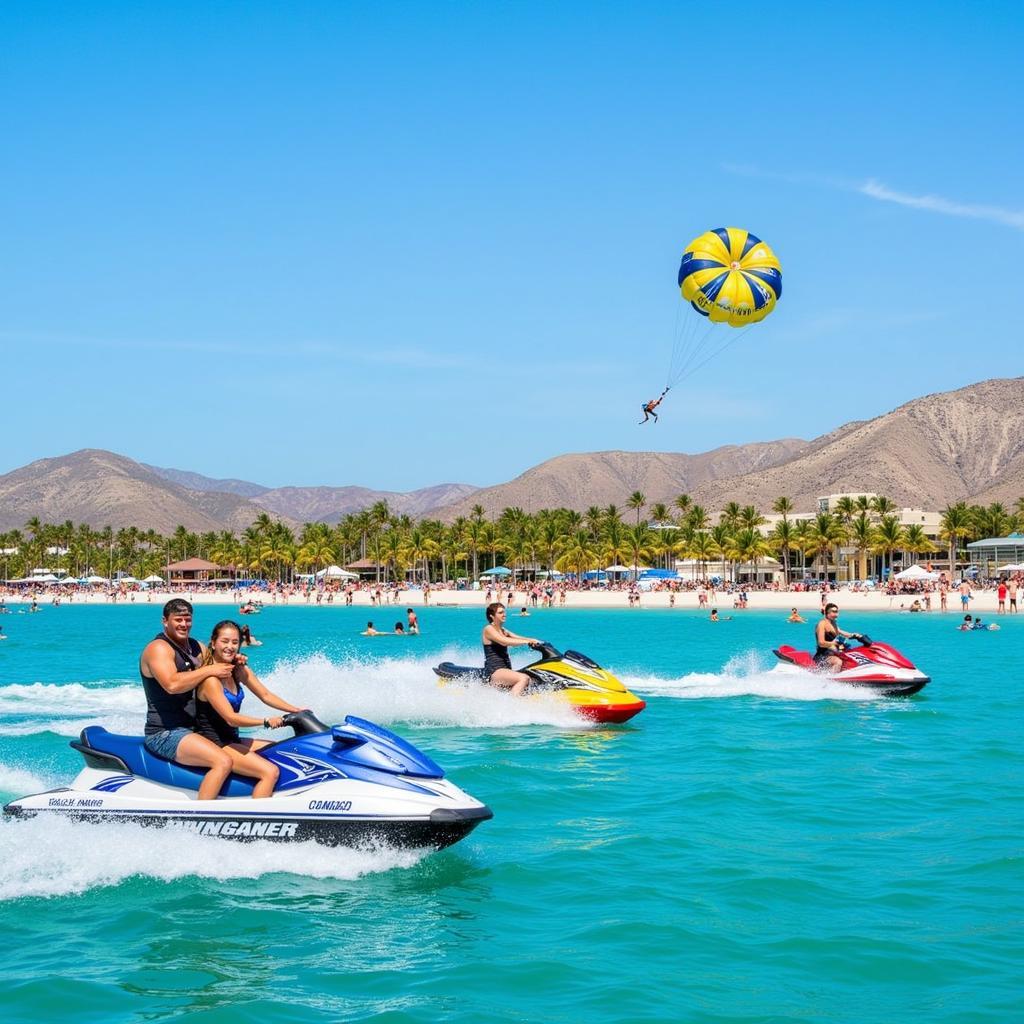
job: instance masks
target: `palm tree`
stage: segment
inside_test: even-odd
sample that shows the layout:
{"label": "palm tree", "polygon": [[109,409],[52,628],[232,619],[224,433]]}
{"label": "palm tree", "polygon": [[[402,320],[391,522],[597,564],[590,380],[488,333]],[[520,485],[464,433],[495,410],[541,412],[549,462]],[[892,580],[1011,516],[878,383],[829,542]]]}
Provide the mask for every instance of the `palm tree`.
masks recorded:
{"label": "palm tree", "polygon": [[898,516],[890,513],[882,514],[876,530],[875,549],[888,557],[889,573],[891,577],[892,565],[892,557],[894,552],[902,547],[904,536],[904,532]]}
{"label": "palm tree", "polygon": [[732,544],[730,552],[733,558],[740,562],[753,562],[753,577],[756,583],[759,559],[771,554],[771,545],[756,527],[741,526],[732,536]]}
{"label": "palm tree", "polygon": [[678,521],[681,526],[687,520],[688,514],[693,503],[691,498],[688,494],[682,493],[676,497],[673,504],[678,513]]}
{"label": "palm tree", "polygon": [[737,502],[732,501],[725,504],[720,516],[720,522],[728,527],[731,532],[737,526],[740,514],[740,507]]}
{"label": "palm tree", "polygon": [[606,521],[601,540],[601,555],[606,564],[620,564],[626,561],[630,550],[629,542],[626,531],[620,519],[616,518]]}
{"label": "palm tree", "polygon": [[875,514],[880,518],[892,514],[896,511],[896,504],[889,498],[885,496],[875,496],[871,501],[871,507]]}
{"label": "palm tree", "polygon": [[794,544],[794,525],[784,514],[782,519],[776,522],[770,537],[771,543],[781,552],[783,565],[785,586],[788,590],[790,579],[790,551]]}
{"label": "palm tree", "polygon": [[632,555],[632,562],[635,578],[642,560],[650,557],[654,539],[652,530],[645,524],[638,523],[626,530],[626,539]]}
{"label": "palm tree", "polygon": [[687,555],[696,562],[697,575],[704,576],[707,570],[707,564],[712,558],[722,554],[720,549],[709,532],[701,530],[695,533],[687,548]]}
{"label": "palm tree", "polygon": [[926,535],[922,526],[918,522],[905,527],[903,541],[903,551],[917,555],[934,552],[935,548],[934,544]]}
{"label": "palm tree", "polygon": [[664,527],[671,519],[667,504],[660,502],[652,504],[650,511],[650,519],[654,524],[660,528]]}
{"label": "palm tree", "polygon": [[960,541],[973,536],[974,526],[974,519],[966,503],[962,501],[952,505],[947,505],[941,516],[939,537],[948,542],[948,548],[950,572],[950,581],[956,572],[956,559]]}
{"label": "palm tree", "polygon": [[782,516],[783,521],[788,522],[788,516],[792,514],[794,510],[794,506],[792,500],[786,496],[780,496],[773,501],[772,509],[774,513]]}
{"label": "palm tree", "polygon": [[814,558],[821,554],[823,563],[822,570],[824,578],[828,578],[828,568],[829,556],[833,548],[839,546],[846,538],[846,532],[841,522],[829,512],[819,512],[811,522],[804,550]]}
{"label": "palm tree", "polygon": [[564,549],[556,563],[556,570],[564,572],[574,572],[581,579],[586,572],[598,562],[598,553],[587,531],[579,529],[567,538]]}
{"label": "palm tree", "polygon": [[754,529],[766,523],[766,519],[762,516],[754,506],[748,505],[741,509],[737,517],[737,526],[746,529]]}
{"label": "palm tree", "polygon": [[647,503],[646,496],[638,490],[630,495],[626,503],[628,507],[636,512],[636,524],[638,527],[640,520],[640,513]]}
{"label": "palm tree", "polygon": [[[720,552],[723,562],[728,559],[731,563],[732,538],[733,532],[722,516],[723,521],[712,527],[709,533],[715,548]],[[730,579],[735,577],[730,564]]]}
{"label": "palm tree", "polygon": [[703,506],[693,504],[686,516],[686,524],[696,532],[707,530],[710,524],[710,519],[707,512]]}
{"label": "palm tree", "polygon": [[861,510],[856,513],[849,526],[849,536],[856,550],[856,556],[858,560],[858,569],[857,578],[864,580],[867,575],[867,553],[876,546],[876,527],[867,511]]}

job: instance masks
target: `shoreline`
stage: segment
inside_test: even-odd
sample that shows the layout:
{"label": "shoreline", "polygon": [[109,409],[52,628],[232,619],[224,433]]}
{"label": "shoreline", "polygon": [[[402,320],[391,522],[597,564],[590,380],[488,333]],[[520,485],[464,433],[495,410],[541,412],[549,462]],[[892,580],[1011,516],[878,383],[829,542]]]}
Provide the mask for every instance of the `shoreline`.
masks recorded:
{"label": "shoreline", "polygon": [[[248,600],[261,601],[264,609],[279,607],[363,608],[370,611],[403,608],[485,608],[486,591],[431,589],[428,602],[421,590],[384,591],[381,605],[371,603],[372,589],[355,591],[351,605],[347,607],[343,593],[334,593],[334,601],[328,601],[326,594],[318,604],[315,594],[268,594],[258,591],[191,592],[158,590],[133,592],[113,598],[107,593],[78,593],[69,599],[68,595],[36,594],[35,599],[41,607],[50,607],[58,597],[61,605],[160,605],[176,597],[183,597],[194,605],[210,605],[236,607]],[[627,591],[567,591],[565,605],[559,605],[557,594],[551,607],[531,606],[527,595],[517,590],[513,601],[505,603],[511,608],[527,607],[532,611],[568,609],[621,609],[625,610],[670,609],[670,594],[666,591],[641,592],[638,608],[629,609]],[[914,600],[924,601],[924,594],[903,593],[891,596],[883,592],[839,590],[829,591],[828,600],[839,604],[845,613],[860,611],[881,611],[906,612]],[[767,591],[747,590],[747,610],[786,610],[796,607],[804,616],[820,614],[821,591]],[[683,591],[676,594],[674,610],[689,611],[717,609],[721,612],[732,612],[738,591],[732,594],[721,591],[708,595],[707,609],[700,609],[697,591]],[[967,609],[973,614],[998,614],[998,597],[995,589],[976,589]],[[959,593],[950,591],[947,612],[940,612],[938,593],[931,593],[932,609],[921,614],[963,615]],[[33,595],[6,594],[3,600],[10,607],[32,604]],[[508,592],[494,590],[494,600],[504,600]]]}

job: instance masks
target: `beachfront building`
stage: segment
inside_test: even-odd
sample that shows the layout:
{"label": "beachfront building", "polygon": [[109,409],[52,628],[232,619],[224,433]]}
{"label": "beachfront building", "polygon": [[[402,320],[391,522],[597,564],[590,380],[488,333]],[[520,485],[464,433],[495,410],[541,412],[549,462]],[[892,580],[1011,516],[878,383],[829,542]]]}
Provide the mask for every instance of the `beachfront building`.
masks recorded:
{"label": "beachfront building", "polygon": [[967,544],[967,548],[972,574],[985,578],[995,577],[1002,566],[1024,564],[1024,534],[1012,533],[1006,537],[982,539]]}
{"label": "beachfront building", "polygon": [[215,580],[224,570],[216,564],[197,557],[168,564],[166,570],[168,582],[172,585],[176,585],[214,582]]}

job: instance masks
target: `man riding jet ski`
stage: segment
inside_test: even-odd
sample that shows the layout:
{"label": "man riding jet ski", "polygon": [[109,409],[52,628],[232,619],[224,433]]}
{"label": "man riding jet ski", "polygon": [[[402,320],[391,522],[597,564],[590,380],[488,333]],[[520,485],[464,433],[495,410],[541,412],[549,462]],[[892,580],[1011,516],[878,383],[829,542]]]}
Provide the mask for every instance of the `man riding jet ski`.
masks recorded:
{"label": "man riding jet ski", "polygon": [[[883,643],[874,643],[865,635],[845,631],[838,626],[839,608],[832,602],[825,606],[823,618],[818,623],[815,631],[817,648],[814,656],[787,645],[782,646],[774,652],[781,661],[826,677],[833,681],[869,689],[883,696],[901,696],[916,693],[931,680],[893,647]],[[848,639],[858,640],[860,646],[850,650]]]}
{"label": "man riding jet ski", "polygon": [[[547,642],[537,641],[528,645],[540,654],[539,659],[518,670],[529,678],[526,694],[550,694],[570,705],[578,715],[600,722],[611,723],[625,723],[645,708],[645,702],[631,692],[615,677],[587,656],[575,651],[560,652]],[[444,681],[481,682],[491,685],[489,676],[484,667],[466,667],[444,662],[432,670]]]}
{"label": "man riding jet ski", "polygon": [[493,815],[490,809],[446,780],[442,769],[429,757],[389,730],[352,716],[332,728],[318,721],[309,711],[284,715],[284,724],[294,729],[295,736],[260,748],[257,753],[279,767],[279,780],[270,798],[252,798],[256,779],[232,774],[216,799],[198,800],[198,790],[206,772],[158,756],[144,746],[142,736],[118,736],[96,726],[87,727],[71,746],[82,753],[86,766],[70,786],[13,801],[3,808],[6,815],[26,817],[57,814],[87,821],[127,821],[228,838],[314,841],[327,845],[354,845],[369,841],[410,848],[431,847],[439,849],[455,843]]}

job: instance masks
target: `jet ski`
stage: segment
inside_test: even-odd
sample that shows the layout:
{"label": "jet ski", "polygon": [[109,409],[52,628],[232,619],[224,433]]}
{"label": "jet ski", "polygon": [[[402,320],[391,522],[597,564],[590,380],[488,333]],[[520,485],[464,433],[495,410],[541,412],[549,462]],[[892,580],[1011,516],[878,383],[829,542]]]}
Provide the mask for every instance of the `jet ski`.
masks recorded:
{"label": "jet ski", "polygon": [[[566,702],[580,715],[602,723],[624,723],[646,708],[645,702],[631,692],[614,676],[586,655],[570,650],[561,652],[546,641],[532,646],[540,655],[539,659],[517,670],[532,677],[526,694],[551,694]],[[444,681],[488,683],[482,667],[467,667],[445,662],[432,669]]]}
{"label": "jet ski", "polygon": [[919,692],[931,679],[893,647],[885,643],[872,641],[868,636],[859,636],[859,646],[844,645],[835,651],[842,660],[842,667],[838,671],[824,669],[816,663],[810,653],[785,645],[774,651],[777,657],[784,662],[814,673],[835,682],[847,684],[872,691],[881,696],[906,696]]}
{"label": "jet ski", "polygon": [[144,749],[142,737],[116,735],[99,726],[88,726],[71,746],[82,754],[86,765],[70,786],[12,801],[4,807],[4,814],[19,817],[57,814],[85,821],[128,821],[205,835],[244,840],[312,841],[331,846],[351,846],[371,842],[407,848],[444,848],[464,838],[481,822],[493,817],[490,809],[452,784],[433,760],[391,731],[351,715],[332,729],[307,711],[283,716],[296,735],[257,751],[280,768],[278,785],[270,798],[251,798],[256,779],[231,774],[217,800],[197,800],[197,791],[205,771],[168,761]]}

